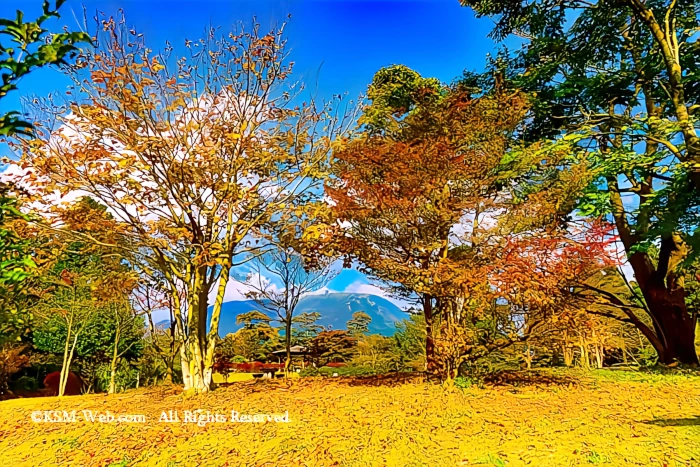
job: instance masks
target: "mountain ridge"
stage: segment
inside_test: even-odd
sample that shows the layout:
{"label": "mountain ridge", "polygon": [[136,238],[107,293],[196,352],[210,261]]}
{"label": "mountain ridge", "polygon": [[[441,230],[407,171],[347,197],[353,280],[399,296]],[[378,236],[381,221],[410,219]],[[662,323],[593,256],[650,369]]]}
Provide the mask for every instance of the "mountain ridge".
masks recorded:
{"label": "mountain ridge", "polygon": [[[391,336],[396,330],[395,323],[408,316],[406,312],[385,298],[371,294],[336,292],[328,292],[323,294],[305,296],[300,301],[295,312],[295,316],[316,311],[321,315],[316,323],[328,329],[346,329],[346,323],[352,318],[352,314],[360,311],[369,315],[372,319],[368,327],[370,333]],[[264,313],[273,319],[277,318],[276,314],[263,309],[253,300],[226,301],[222,306],[219,327],[219,333],[221,337],[239,330],[243,325],[236,323],[236,317],[240,314],[256,310]],[[156,324],[162,327],[169,327],[169,322],[165,320]],[[210,306],[208,314],[208,321],[210,321],[212,308]]]}

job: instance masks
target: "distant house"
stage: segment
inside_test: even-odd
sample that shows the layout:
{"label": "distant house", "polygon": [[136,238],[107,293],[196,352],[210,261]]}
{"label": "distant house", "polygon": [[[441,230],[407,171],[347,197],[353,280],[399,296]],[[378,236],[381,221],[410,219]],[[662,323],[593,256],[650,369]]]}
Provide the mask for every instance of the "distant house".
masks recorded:
{"label": "distant house", "polygon": [[[296,345],[298,346],[294,346],[290,347],[290,352],[291,356],[301,356],[308,355],[308,351],[306,347],[300,346]],[[286,349],[285,349],[273,352],[272,353],[272,354],[280,357],[282,356],[286,356]]]}

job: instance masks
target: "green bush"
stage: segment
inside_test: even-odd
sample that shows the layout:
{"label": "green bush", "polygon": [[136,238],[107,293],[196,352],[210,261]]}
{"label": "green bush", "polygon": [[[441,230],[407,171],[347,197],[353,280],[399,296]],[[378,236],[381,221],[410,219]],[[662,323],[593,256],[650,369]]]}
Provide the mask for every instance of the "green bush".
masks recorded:
{"label": "green bush", "polygon": [[[138,370],[130,365],[126,361],[121,361],[117,368],[115,379],[116,389],[119,392],[136,387],[136,382],[138,373]],[[109,389],[111,370],[109,365],[101,365],[97,370],[97,382],[96,387],[97,391],[102,391],[107,392]]]}
{"label": "green bush", "polygon": [[637,359],[642,367],[651,367],[655,366],[658,362],[658,355],[656,351],[650,346],[646,347],[643,347],[640,351]]}
{"label": "green bush", "polygon": [[474,387],[483,388],[483,380],[479,378],[459,376],[455,378],[454,383],[455,386],[461,389],[468,389]]}
{"label": "green bush", "polygon": [[16,380],[13,384],[13,389],[16,390],[30,391],[34,391],[38,390],[39,385],[37,379],[33,377],[29,376],[22,376]]}

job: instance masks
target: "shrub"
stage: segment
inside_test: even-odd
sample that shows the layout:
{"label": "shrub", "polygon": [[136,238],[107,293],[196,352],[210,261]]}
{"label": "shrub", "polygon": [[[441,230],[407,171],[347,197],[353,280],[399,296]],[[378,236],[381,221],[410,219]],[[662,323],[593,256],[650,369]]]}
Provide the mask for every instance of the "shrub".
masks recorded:
{"label": "shrub", "polygon": [[483,388],[483,383],[482,379],[478,378],[471,377],[457,376],[454,381],[454,385],[459,388],[464,390],[473,387]]}
{"label": "shrub", "polygon": [[26,346],[22,345],[17,345],[7,344],[0,347],[0,394],[2,394],[9,389],[10,381],[13,375],[14,375],[24,368],[30,365],[30,358],[25,354]]}
{"label": "shrub", "polygon": [[310,367],[305,369],[300,372],[300,376],[304,377],[307,376],[332,376],[336,373],[340,376],[371,376],[376,375],[379,373],[370,367],[349,365],[342,367],[326,367],[316,368]]}
{"label": "shrub", "polygon": [[[138,370],[124,361],[121,361],[117,368],[115,380],[117,392],[136,387],[136,382],[138,375]],[[97,379],[96,390],[107,392],[109,388],[111,369],[109,365],[100,365],[97,370]]]}
{"label": "shrub", "polygon": [[29,376],[22,376],[16,380],[13,384],[13,390],[18,391],[16,390],[25,391],[38,391],[39,384],[36,378]]}

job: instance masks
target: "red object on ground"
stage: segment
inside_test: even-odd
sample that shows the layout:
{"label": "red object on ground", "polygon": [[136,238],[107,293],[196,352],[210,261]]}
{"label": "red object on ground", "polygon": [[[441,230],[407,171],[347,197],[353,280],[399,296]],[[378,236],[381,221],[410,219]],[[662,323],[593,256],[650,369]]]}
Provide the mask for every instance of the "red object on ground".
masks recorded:
{"label": "red object on ground", "polygon": [[221,362],[214,366],[214,370],[220,372],[227,369],[234,370],[241,372],[253,372],[255,373],[274,370],[280,370],[284,369],[284,364],[267,363],[267,364],[255,361],[256,362],[236,363]]}
{"label": "red object on ground", "polygon": [[346,366],[346,363],[340,362],[329,362],[324,366],[333,368],[342,367]]}
{"label": "red object on ground", "polygon": [[[43,381],[46,391],[49,396],[57,396],[59,391],[60,377],[60,372],[56,371],[48,374]],[[74,372],[69,372],[64,395],[81,395],[82,381]]]}
{"label": "red object on ground", "polygon": [[264,370],[283,370],[285,365],[286,364],[277,364],[271,363],[273,364],[263,364],[259,367]]}

